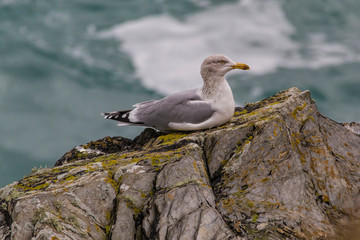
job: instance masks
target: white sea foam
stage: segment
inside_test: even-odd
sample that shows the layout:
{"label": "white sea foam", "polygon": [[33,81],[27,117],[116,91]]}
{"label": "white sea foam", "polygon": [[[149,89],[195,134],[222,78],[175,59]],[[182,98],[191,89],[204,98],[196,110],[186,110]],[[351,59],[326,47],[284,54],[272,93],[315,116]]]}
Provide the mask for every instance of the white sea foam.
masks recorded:
{"label": "white sea foam", "polygon": [[[250,64],[252,71],[241,74],[265,74],[276,71],[279,67],[290,68],[317,68],[352,61],[359,61],[360,57],[345,46],[338,43],[329,43],[324,34],[315,34],[307,36],[308,40],[304,42],[297,42],[290,37],[297,31],[286,17],[279,1],[275,0],[262,1],[258,0],[245,0],[235,3],[222,5],[209,8],[199,13],[187,16],[184,20],[180,21],[168,15],[158,15],[127,22],[99,33],[99,37],[116,38],[121,42],[120,49],[129,54],[132,58],[138,74],[145,86],[166,94],[194,87],[202,84],[199,72],[200,64],[205,57],[214,53],[224,53],[234,60]],[[304,50],[308,54],[303,54]]]}

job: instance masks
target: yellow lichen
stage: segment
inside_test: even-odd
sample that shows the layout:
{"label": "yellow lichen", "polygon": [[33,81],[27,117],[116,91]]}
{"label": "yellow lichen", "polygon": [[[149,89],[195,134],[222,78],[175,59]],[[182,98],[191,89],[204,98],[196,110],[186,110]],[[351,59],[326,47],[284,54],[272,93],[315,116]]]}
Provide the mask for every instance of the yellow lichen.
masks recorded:
{"label": "yellow lichen", "polygon": [[160,145],[172,145],[177,142],[181,139],[187,136],[188,134],[181,133],[175,132],[176,133],[172,133],[164,135],[159,136],[156,140],[160,142]]}
{"label": "yellow lichen", "polygon": [[247,110],[245,109],[241,111],[236,111],[236,113],[235,111],[236,115],[240,115],[248,113],[247,112]]}
{"label": "yellow lichen", "polygon": [[16,186],[19,188],[21,188],[25,191],[41,190],[42,190],[48,187],[51,184],[48,182],[44,182],[44,183],[37,185],[33,186],[29,185],[24,185],[20,184]]}
{"label": "yellow lichen", "polygon": [[313,116],[309,115],[306,120],[310,119],[312,122],[315,122],[315,120]]}
{"label": "yellow lichen", "polygon": [[151,162],[152,166],[157,166],[161,164],[161,163],[160,159],[159,159],[155,157],[153,157],[152,159],[151,157]]}
{"label": "yellow lichen", "polygon": [[110,177],[108,177],[104,179],[105,182],[110,184],[116,192],[118,192],[118,188],[119,184],[113,179]]}
{"label": "yellow lichen", "polygon": [[140,212],[141,214],[142,209],[136,207],[136,206],[133,201],[134,200],[131,200],[128,196],[125,200],[126,202],[126,206],[131,209],[132,209],[135,215],[136,218]]}
{"label": "yellow lichen", "polygon": [[77,179],[78,177],[73,176],[75,175],[69,175],[71,176],[67,176],[65,179],[65,181],[71,181]]}
{"label": "yellow lichen", "polygon": [[108,236],[110,233],[110,227],[111,226],[107,225],[105,227],[105,234]]}
{"label": "yellow lichen", "polygon": [[199,172],[199,170],[197,166],[196,161],[193,162],[194,169],[198,174]]}
{"label": "yellow lichen", "polygon": [[111,212],[106,212],[106,218],[109,222],[111,218]]}
{"label": "yellow lichen", "polygon": [[262,179],[261,182],[266,182],[270,180],[267,176],[266,178]]}
{"label": "yellow lichen", "polygon": [[100,231],[100,227],[96,224],[95,225],[96,231],[99,232]]}
{"label": "yellow lichen", "polygon": [[294,109],[292,113],[292,117],[295,119],[297,119],[297,116],[296,116],[298,112],[298,111],[302,111],[306,106],[306,103],[305,103],[301,106],[299,106]]}

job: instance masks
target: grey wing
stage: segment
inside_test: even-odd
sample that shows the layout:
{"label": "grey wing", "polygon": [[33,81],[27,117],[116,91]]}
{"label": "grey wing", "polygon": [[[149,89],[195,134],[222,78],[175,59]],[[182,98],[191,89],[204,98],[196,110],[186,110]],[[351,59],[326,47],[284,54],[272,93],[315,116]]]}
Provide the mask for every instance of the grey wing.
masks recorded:
{"label": "grey wing", "polygon": [[202,100],[195,90],[191,90],[189,91],[177,93],[156,101],[148,102],[142,104],[137,106],[136,116],[139,121],[144,123],[144,125],[152,126],[158,128],[167,129],[170,122],[179,123],[183,123],[183,122],[196,124],[204,121],[210,118],[214,112],[211,106],[208,102]]}

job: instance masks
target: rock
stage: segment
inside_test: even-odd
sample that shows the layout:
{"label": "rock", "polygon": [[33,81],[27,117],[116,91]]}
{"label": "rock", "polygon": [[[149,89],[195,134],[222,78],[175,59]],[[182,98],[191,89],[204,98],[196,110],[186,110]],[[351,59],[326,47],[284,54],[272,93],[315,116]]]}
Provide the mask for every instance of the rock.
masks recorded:
{"label": "rock", "polygon": [[68,152],[63,155],[55,164],[55,166],[59,166],[67,163],[79,160],[87,159],[92,158],[106,154],[112,153],[119,152],[126,150],[130,147],[133,142],[129,139],[120,137],[114,137],[112,138],[108,137],[95,141],[92,141],[84,145],[77,146]]}
{"label": "rock", "polygon": [[190,132],[160,133],[148,128],[133,141],[119,137],[108,137],[74,148],[57,161],[54,168],[42,169],[0,190],[0,239],[52,239],[232,239],[352,239],[359,235],[360,197],[360,140],[358,123],[340,124],[320,114],[309,92],[291,88],[262,101],[246,105],[243,109],[239,108],[230,122],[225,125],[204,131]]}
{"label": "rock", "polygon": [[360,123],[354,122],[350,122],[352,123],[343,123],[343,127],[344,126],[349,130],[355,134],[358,135],[360,135]]}

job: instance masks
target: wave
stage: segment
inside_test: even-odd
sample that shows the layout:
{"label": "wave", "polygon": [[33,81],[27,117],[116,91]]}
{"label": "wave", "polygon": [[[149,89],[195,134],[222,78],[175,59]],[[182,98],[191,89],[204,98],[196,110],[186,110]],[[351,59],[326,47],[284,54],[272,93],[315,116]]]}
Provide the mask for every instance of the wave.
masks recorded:
{"label": "wave", "polygon": [[303,41],[296,41],[292,37],[297,31],[287,18],[280,2],[275,0],[264,1],[258,0],[244,0],[235,3],[216,6],[188,16],[181,20],[165,14],[152,16],[123,23],[98,33],[100,38],[114,38],[120,41],[120,49],[128,54],[132,59],[138,75],[146,87],[156,90],[161,93],[167,94],[202,84],[199,73],[200,64],[205,57],[214,53],[223,53],[236,61],[248,63],[253,70],[242,74],[251,74],[260,75],[274,72],[281,68],[309,68],[313,69],[350,62],[360,61],[360,56],[349,48],[339,43],[329,42],[326,35],[322,33],[308,33]]}

